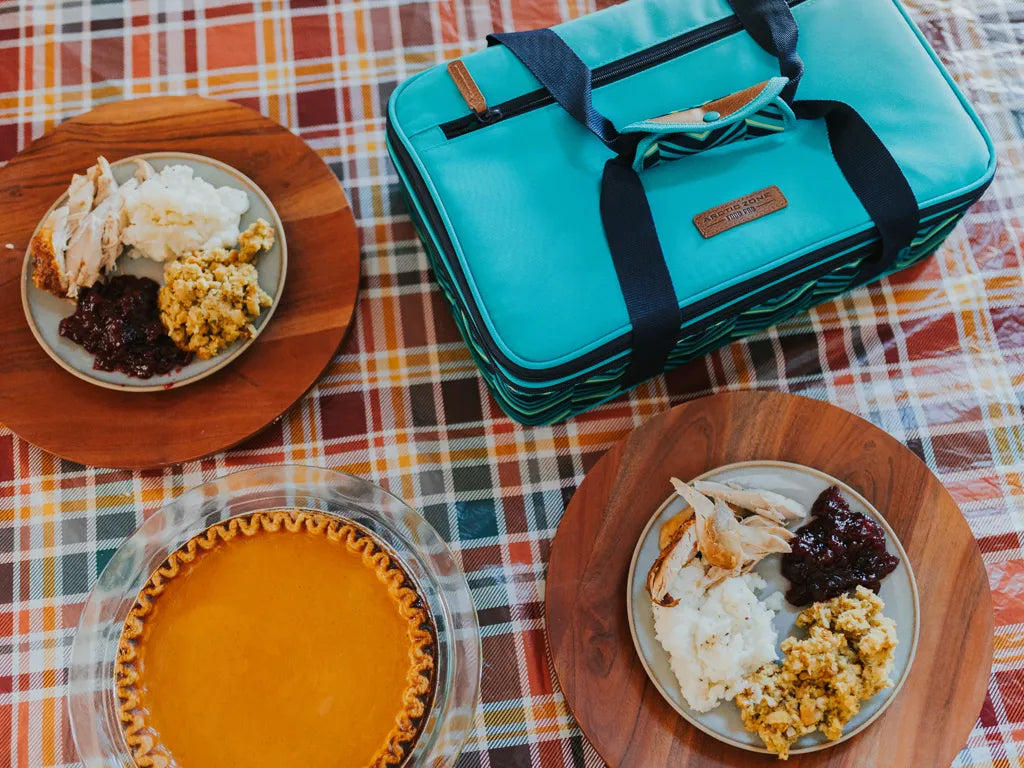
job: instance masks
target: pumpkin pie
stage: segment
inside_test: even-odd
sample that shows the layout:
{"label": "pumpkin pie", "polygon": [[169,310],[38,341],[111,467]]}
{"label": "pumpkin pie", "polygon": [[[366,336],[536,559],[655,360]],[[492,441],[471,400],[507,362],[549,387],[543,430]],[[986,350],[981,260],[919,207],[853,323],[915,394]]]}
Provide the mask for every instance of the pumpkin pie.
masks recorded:
{"label": "pumpkin pie", "polygon": [[122,730],[130,752],[138,768],[288,767],[372,768],[401,765],[412,749],[428,712],[433,692],[435,632],[430,615],[413,582],[396,559],[367,530],[339,518],[307,511],[268,511],[232,519],[210,527],[177,550],[152,575],[130,611],[120,639],[114,679]]}

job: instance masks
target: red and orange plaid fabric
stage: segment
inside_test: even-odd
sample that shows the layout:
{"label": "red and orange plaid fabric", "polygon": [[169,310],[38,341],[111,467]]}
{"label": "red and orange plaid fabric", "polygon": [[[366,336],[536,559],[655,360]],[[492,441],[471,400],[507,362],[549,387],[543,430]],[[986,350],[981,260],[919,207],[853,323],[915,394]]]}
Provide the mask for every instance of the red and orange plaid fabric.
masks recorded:
{"label": "red and orange plaid fabric", "polygon": [[424,67],[477,48],[491,30],[544,26],[593,10],[589,0],[482,0],[306,2],[150,4],[138,0],[24,4],[0,0],[0,162],[59,122],[104,101],[166,93],[194,93],[239,101],[289,126],[324,156],[348,190],[361,232],[363,287],[354,331],[316,387],[285,417],[239,449],[165,470],[132,473],[82,467],[45,454],[0,427],[0,767],[76,766],[64,699],[69,651],[78,614],[100,568],[141,519],[185,489],[236,468],[281,462],[310,463],[337,468],[380,482],[421,510],[452,545],[467,574],[481,619],[485,667],[476,729],[459,764],[462,768],[593,765],[601,762],[582,738],[552,680],[542,627],[545,567],[551,539],[571,492],[606,447],[649,416],[685,399],[727,389],[772,388],[823,398],[862,415],[894,434],[925,460],[955,496],[981,544],[992,584],[996,615],[996,659],[985,706],[957,766],[1024,765],[1024,462],[1024,251],[1021,220],[1024,209],[1024,9],[1018,0],[913,0],[910,10],[991,129],[1002,164],[993,186],[934,259],[692,364],[563,426],[525,429],[504,418],[487,394],[433,283],[385,151],[383,113],[395,84]]}

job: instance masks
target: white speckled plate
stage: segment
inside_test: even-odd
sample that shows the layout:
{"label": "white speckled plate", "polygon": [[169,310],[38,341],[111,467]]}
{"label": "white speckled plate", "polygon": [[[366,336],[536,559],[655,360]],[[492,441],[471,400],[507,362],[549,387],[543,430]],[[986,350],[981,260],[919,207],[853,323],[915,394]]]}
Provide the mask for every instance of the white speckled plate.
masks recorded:
{"label": "white speckled plate", "polygon": [[[129,157],[111,163],[112,172],[120,184],[134,176],[134,157],[144,158],[158,171],[169,165],[187,165],[198,176],[216,187],[229,186],[245,191],[249,196],[250,208],[241,218],[240,227],[243,231],[259,217],[269,221],[275,229],[275,245],[270,251],[260,254],[256,262],[260,285],[272,298],[273,304],[254,321],[256,332],[252,338],[238,341],[218,355],[208,360],[195,359],[179,370],[145,379],[134,378],[120,372],[108,372],[93,369],[94,357],[79,345],[60,336],[58,328],[60,320],[74,313],[74,304],[35,287],[31,281],[32,265],[31,250],[27,251],[22,270],[22,303],[28,323],[36,339],[51,358],[67,371],[79,378],[101,387],[130,392],[159,391],[192,383],[215,373],[240,355],[268,324],[283,292],[287,268],[287,247],[282,223],[271,201],[252,180],[224,163],[199,155],[177,152],[158,152]],[[148,277],[163,285],[163,265],[143,258],[135,259],[123,256],[118,261],[118,273]],[[40,226],[52,210],[66,202],[65,193],[40,218]]]}
{"label": "white speckled plate", "polygon": [[[713,479],[719,482],[734,482],[744,487],[774,491],[810,506],[820,493],[830,485],[838,485],[853,510],[874,518],[885,530],[888,551],[900,558],[900,564],[882,583],[880,595],[885,603],[885,614],[896,622],[898,641],[892,678],[894,685],[863,703],[860,711],[847,725],[840,740],[830,742],[818,731],[801,738],[790,750],[793,755],[825,749],[850,738],[871,724],[895,698],[908,674],[916,651],[919,629],[919,597],[909,561],[898,539],[881,514],[849,486],[824,473],[801,465],[774,461],[754,461],[727,465],[707,472],[694,479]],[[670,669],[668,655],[655,637],[650,598],[645,587],[647,574],[658,554],[658,533],[662,524],[685,507],[685,502],[673,493],[655,513],[641,535],[633,556],[627,583],[627,606],[630,628],[636,650],[648,675],[661,694],[676,711],[696,727],[722,742],[750,751],[766,753],[759,736],[745,729],[735,702],[730,700],[705,713],[697,713],[687,705],[675,676]],[[759,597],[788,589],[788,580],[780,574],[781,555],[771,555],[754,569],[769,584]],[[780,642],[792,634],[805,635],[793,623],[800,610],[787,602],[775,618],[774,624]]]}

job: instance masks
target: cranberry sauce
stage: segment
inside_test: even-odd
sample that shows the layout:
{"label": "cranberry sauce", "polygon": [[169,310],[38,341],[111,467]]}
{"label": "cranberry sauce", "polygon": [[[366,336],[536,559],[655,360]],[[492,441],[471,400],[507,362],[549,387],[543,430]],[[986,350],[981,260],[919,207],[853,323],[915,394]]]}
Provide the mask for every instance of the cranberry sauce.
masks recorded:
{"label": "cranberry sauce", "polygon": [[781,573],[792,583],[785,597],[792,605],[801,606],[830,599],[862,585],[878,593],[881,580],[896,568],[899,559],[887,552],[884,531],[875,521],[851,509],[837,487],[833,486],[823,491],[811,508],[812,520],[797,531],[797,536],[791,543],[792,552],[782,555]]}
{"label": "cranberry sauce", "polygon": [[59,334],[79,344],[95,356],[94,369],[106,371],[120,371],[132,377],[146,379],[158,374],[166,374],[191,362],[192,354],[179,349],[167,335],[159,317],[158,300],[159,285],[151,279],[127,275],[121,275],[80,291],[75,313],[59,322]]}

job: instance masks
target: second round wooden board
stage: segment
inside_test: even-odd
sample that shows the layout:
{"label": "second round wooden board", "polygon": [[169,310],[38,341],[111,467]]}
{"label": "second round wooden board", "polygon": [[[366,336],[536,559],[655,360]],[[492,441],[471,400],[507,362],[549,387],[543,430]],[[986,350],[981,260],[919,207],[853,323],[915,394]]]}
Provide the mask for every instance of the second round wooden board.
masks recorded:
{"label": "second round wooden board", "polygon": [[[159,97],[110,103],[64,122],[26,148],[0,170],[0,313],[0,421],[26,440],[58,456],[84,464],[107,467],[142,468],[172,464],[224,450],[258,432],[289,408],[315,381],[331,360],[351,323],[357,296],[360,264],[357,230],[348,201],[335,175],[311,147],[282,126],[252,110],[230,102],[188,97]],[[67,187],[73,173],[85,170],[101,154],[113,161],[127,156],[160,151],[185,151],[222,161],[252,179],[271,199],[283,222],[289,247],[289,269],[283,294],[272,320],[248,350],[218,373],[185,388],[145,393],[106,390],[73,377],[49,358],[32,335],[20,306],[21,267],[31,235],[43,214]]]}
{"label": "second round wooden board", "polygon": [[987,576],[971,530],[947,491],[915,455],[890,435],[851,413],[822,402],[780,393],[725,393],[685,404],[653,418],[610,449],[587,475],[568,506],[552,546],[546,589],[546,629],[557,680],[581,729],[605,761],[614,768],[656,768],[666,766],[766,766],[775,759],[729,747],[691,726],[668,705],[648,678],[632,645],[624,596],[629,565],[639,534],[670,491],[669,477],[692,478],[711,468],[735,462],[768,459],[807,465],[843,480],[875,505],[897,533],[914,568],[922,607],[919,647],[909,677],[888,710],[860,735],[827,750],[789,758],[787,765],[892,768],[911,766],[948,766],[967,739],[984,701],[993,655],[993,616]]}

